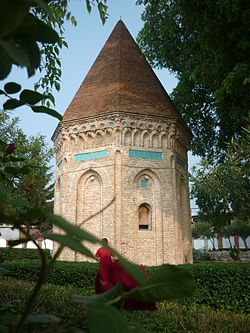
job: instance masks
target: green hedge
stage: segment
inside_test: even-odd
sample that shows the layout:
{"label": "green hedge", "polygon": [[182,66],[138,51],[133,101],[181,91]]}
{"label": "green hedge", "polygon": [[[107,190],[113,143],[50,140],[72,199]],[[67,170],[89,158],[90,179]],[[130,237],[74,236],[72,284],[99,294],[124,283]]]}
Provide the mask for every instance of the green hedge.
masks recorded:
{"label": "green hedge", "polygon": [[[183,304],[189,305],[196,304],[203,304],[211,306],[214,309],[224,309],[239,312],[249,312],[250,288],[250,264],[242,263],[198,263],[200,264],[188,265],[182,265],[181,267],[185,268],[193,275],[196,282],[196,291],[193,296],[179,301]],[[147,270],[151,275],[158,268],[156,267],[152,267]]]}
{"label": "green hedge", "polygon": [[[37,249],[15,248],[0,248],[0,257],[1,257],[3,261],[23,260],[27,259],[32,260],[37,260],[40,258]],[[50,251],[49,249],[43,249],[44,253],[46,254],[48,258],[51,258]]]}
{"label": "green hedge", "polygon": [[[189,271],[193,275],[197,285],[196,293],[191,297],[181,300],[180,302],[187,305],[198,304],[205,304],[217,309],[225,309],[237,312],[247,312],[249,308],[249,290],[250,264],[234,263],[205,263],[203,264],[185,265],[181,266]],[[62,286],[69,285],[80,288],[84,287],[93,289],[95,278],[98,268],[98,264],[92,263],[57,262],[54,269],[51,273],[48,279],[49,283]],[[37,261],[20,261],[18,262],[4,262],[3,266],[9,271],[8,276],[29,281],[36,281],[38,275],[40,270],[40,263]],[[157,267],[151,267],[147,269],[150,274],[153,274]]]}
{"label": "green hedge", "polygon": [[[249,317],[245,314],[237,314],[230,311],[216,311],[206,306],[195,306],[190,307],[174,302],[162,302],[157,304],[157,312],[137,311],[124,311],[124,315],[132,326],[142,327],[151,331],[159,333],[164,332],[170,332],[175,333],[186,332],[205,333],[203,332],[216,333],[220,332],[235,333],[249,333]],[[32,308],[32,312],[43,313],[47,313],[58,316],[69,322],[69,318],[74,317],[74,327],[78,327],[86,331],[86,308],[80,304],[75,304],[71,302],[71,294],[87,294],[76,288],[71,286],[53,286],[46,284],[42,289]],[[0,332],[1,330],[1,321],[4,322],[4,317],[14,313],[19,313],[26,302],[31,291],[35,283],[8,278],[2,278],[0,285],[1,304],[0,305]],[[34,327],[29,332],[35,332]],[[23,331],[28,332],[28,327]]]}
{"label": "green hedge", "polygon": [[[94,285],[95,278],[98,268],[98,263],[85,263],[69,262],[57,261],[53,269],[48,278],[47,282],[54,285],[65,286],[70,285],[76,287],[93,287]],[[14,278],[33,282],[37,281],[39,275],[41,264],[40,266],[40,261],[31,260],[25,260],[21,261],[6,261],[1,265],[8,270],[7,276],[14,277]]]}

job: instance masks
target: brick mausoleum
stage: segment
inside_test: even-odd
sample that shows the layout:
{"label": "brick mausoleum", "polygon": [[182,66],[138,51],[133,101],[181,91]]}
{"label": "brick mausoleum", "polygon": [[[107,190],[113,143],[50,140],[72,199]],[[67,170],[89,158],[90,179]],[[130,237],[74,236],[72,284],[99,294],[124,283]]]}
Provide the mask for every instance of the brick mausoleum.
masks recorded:
{"label": "brick mausoleum", "polygon": [[[114,202],[104,211],[83,223],[82,228],[101,238],[106,237],[111,245],[127,258],[138,264],[157,265],[164,263],[178,264],[192,261],[192,246],[189,196],[187,174],[188,167],[187,156],[191,138],[191,133],[122,21],[120,19],[70,104],[53,135],[57,163],[54,213],[62,216],[76,226],[81,224],[85,219],[104,208],[115,198]],[[80,254],[65,248],[59,259],[78,261],[87,260]],[[91,250],[96,251],[96,246],[90,246]]]}

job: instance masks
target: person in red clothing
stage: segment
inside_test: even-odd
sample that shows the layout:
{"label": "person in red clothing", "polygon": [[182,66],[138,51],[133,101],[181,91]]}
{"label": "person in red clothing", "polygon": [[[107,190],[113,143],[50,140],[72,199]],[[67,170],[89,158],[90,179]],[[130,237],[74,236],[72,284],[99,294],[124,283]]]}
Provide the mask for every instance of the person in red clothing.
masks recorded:
{"label": "person in red clothing", "polygon": [[[111,266],[113,256],[110,251],[103,246],[103,247],[99,248],[96,253],[95,255],[100,264],[98,273],[96,277],[95,285],[95,289],[97,294],[108,290],[112,288],[112,286],[110,282],[110,264]],[[108,242],[107,238],[103,238],[101,242],[108,244]]]}
{"label": "person in red clothing", "polygon": [[[138,284],[125,270],[114,257],[105,247],[101,247],[96,254],[96,258],[100,261],[100,265],[99,270],[97,274],[95,283],[95,287],[96,295],[107,291],[113,287],[118,284],[122,284],[124,292],[127,292],[132,289],[137,288]],[[136,309],[141,310],[147,310],[152,311],[156,310],[156,306],[154,302],[142,302],[130,299],[125,299],[123,307],[128,310]],[[145,267],[142,265],[139,265],[140,269],[145,272]],[[102,239],[102,241],[108,243],[108,239]],[[150,276],[145,273],[145,278],[150,278]]]}
{"label": "person in red clothing", "polygon": [[[110,266],[109,268],[110,270],[110,276],[111,288],[117,284],[122,284],[123,288],[124,291],[127,292],[134,288],[138,287],[138,284],[133,278],[120,264],[118,260],[114,260]],[[144,310],[155,311],[156,309],[156,304],[153,302],[143,302],[127,298],[127,299],[124,300],[124,306],[123,304],[124,309],[131,310]],[[146,274],[145,270],[145,266],[141,265],[139,267],[140,269],[145,272],[145,277],[147,279],[151,278],[149,274]]]}

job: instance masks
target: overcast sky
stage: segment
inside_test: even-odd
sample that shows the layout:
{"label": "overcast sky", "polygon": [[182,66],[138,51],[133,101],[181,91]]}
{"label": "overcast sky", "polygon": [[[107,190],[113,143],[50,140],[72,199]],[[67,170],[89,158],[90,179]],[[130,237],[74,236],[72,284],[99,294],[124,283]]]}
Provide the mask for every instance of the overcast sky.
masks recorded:
{"label": "overcast sky", "polygon": [[[85,0],[71,0],[70,5],[70,9],[78,22],[77,27],[73,27],[70,23],[66,23],[65,36],[69,48],[62,51],[60,55],[62,66],[61,90],[58,94],[55,90],[53,93],[56,99],[56,110],[63,115],[64,113],[86,75],[114,27],[121,17],[134,39],[135,39],[143,24],[141,17],[143,6],[135,6],[135,0],[107,0],[109,17],[105,25],[103,26],[99,17],[99,13],[95,7],[89,16],[86,9]],[[57,120],[46,115],[36,114],[29,110],[29,108],[23,107],[12,113],[20,118],[20,126],[27,135],[36,135],[40,133],[46,136],[46,141],[52,146],[51,137],[58,123]],[[21,84],[23,88],[28,88],[33,89],[33,84],[37,81],[39,77],[35,76],[28,80],[26,70],[13,69],[11,73],[5,82],[15,81]],[[154,71],[169,95],[177,83],[177,79],[166,70],[156,70]],[[189,166],[197,163],[199,159],[193,157],[189,153]],[[192,202],[190,206],[195,206]]]}

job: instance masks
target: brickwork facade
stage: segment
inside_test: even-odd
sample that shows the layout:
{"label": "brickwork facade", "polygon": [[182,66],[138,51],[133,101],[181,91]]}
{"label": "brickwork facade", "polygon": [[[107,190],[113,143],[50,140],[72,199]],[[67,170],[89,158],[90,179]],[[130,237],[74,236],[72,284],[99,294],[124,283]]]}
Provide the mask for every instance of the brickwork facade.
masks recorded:
{"label": "brickwork facade", "polygon": [[[62,216],[73,224],[81,227],[100,238],[107,237],[110,245],[115,248],[123,255],[135,263],[149,265],[159,265],[163,263],[178,264],[186,262],[192,262],[192,246],[190,212],[187,173],[187,152],[190,144],[191,136],[182,119],[177,115],[173,117],[173,109],[168,117],[152,109],[143,114],[143,108],[140,113],[129,110],[109,110],[102,114],[93,112],[84,116],[70,119],[68,108],[66,118],[59,124],[53,136],[56,154],[57,172],[55,190],[55,213]],[[80,261],[89,260],[83,256],[68,249],[64,249],[59,259]],[[109,204],[114,199],[113,203],[99,214],[95,214]],[[95,253],[97,247],[89,244],[89,248]],[[74,111],[76,108],[75,100],[73,100]],[[79,91],[77,95],[79,100]]]}

